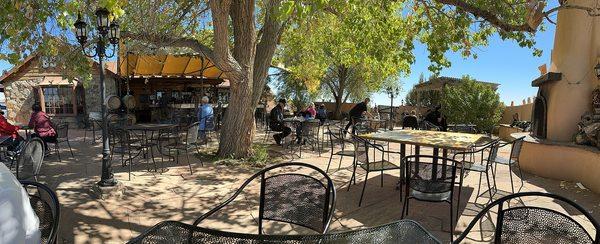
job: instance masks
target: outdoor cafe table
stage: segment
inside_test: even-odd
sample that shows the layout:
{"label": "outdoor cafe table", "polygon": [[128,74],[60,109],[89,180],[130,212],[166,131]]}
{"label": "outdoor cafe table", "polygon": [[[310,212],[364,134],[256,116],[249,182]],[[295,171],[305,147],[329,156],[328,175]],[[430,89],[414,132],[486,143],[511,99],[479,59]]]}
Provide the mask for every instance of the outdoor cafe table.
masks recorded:
{"label": "outdoor cafe table", "polygon": [[[439,156],[439,149],[442,149],[444,158],[447,158],[448,150],[463,151],[469,150],[481,140],[485,137],[481,134],[474,134],[451,132],[420,130],[398,130],[396,131],[389,131],[372,133],[360,135],[364,139],[389,142],[394,143],[400,143],[400,154],[403,159],[406,155],[406,144],[413,145],[415,146],[415,155],[420,155],[420,146],[432,147],[434,156]],[[437,160],[434,159],[432,171],[435,171],[437,167]]]}
{"label": "outdoor cafe table", "polygon": [[[140,124],[127,125],[120,128],[130,131],[142,131],[142,139],[144,143],[143,147],[147,150],[144,154],[146,157],[148,153],[152,154],[151,146],[156,146],[160,154],[163,155],[160,149],[158,143],[152,142],[150,138],[152,138],[155,132],[159,132],[165,130],[171,129],[177,127],[177,124],[161,123],[138,123]],[[148,132],[152,133],[148,136]],[[137,157],[139,155],[139,154],[135,156]],[[151,159],[154,161],[154,158]]]}
{"label": "outdoor cafe table", "polygon": [[417,243],[421,244],[436,243],[442,243],[418,223],[411,220],[404,219],[399,221],[384,225],[375,227],[336,233],[305,235],[267,235],[247,234],[222,231],[190,225],[181,222],[173,221],[166,221],[159,223],[137,237],[128,242],[129,244],[162,243],[174,244],[185,243],[242,243],[246,244],[253,243],[285,243],[289,244],[294,243],[322,244],[326,243],[351,244],[357,243],[364,244],[388,244]]}

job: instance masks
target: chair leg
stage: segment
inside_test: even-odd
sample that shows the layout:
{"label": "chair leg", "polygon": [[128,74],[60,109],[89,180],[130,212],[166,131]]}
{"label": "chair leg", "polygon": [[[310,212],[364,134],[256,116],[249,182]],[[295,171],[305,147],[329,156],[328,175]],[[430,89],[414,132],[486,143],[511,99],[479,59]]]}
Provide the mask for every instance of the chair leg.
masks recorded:
{"label": "chair leg", "polygon": [[481,184],[482,178],[482,174],[480,171],[479,175],[480,174],[478,186],[478,190],[476,196],[475,203],[477,203],[477,200],[480,195]]}
{"label": "chair leg", "polygon": [[58,143],[55,143],[55,152],[57,153],[57,157],[59,162],[62,162],[60,155],[60,152]]}
{"label": "chair leg", "polygon": [[[404,219],[405,216],[408,215],[409,202],[408,193],[405,197],[403,206],[402,210],[401,219]],[[406,189],[407,191],[408,192],[408,189]]]}
{"label": "chair leg", "polygon": [[514,194],[515,193],[513,179],[512,175],[513,175],[512,169],[510,164],[509,163],[508,167],[510,179],[512,193]]}
{"label": "chair leg", "polygon": [[[197,152],[200,157],[200,151],[198,147],[196,147]],[[201,165],[203,168],[204,165],[202,160],[200,160]]]}
{"label": "chair leg", "polygon": [[74,158],[74,156],[71,145],[70,144],[69,140],[66,141],[67,143],[72,157]]}
{"label": "chair leg", "polygon": [[147,150],[150,152],[150,155],[152,159],[155,171],[156,173],[157,171],[157,166],[154,156],[152,148],[152,146],[149,146]]}
{"label": "chair leg", "polygon": [[329,170],[333,155],[333,153],[331,153],[328,164],[327,163],[326,173],[328,173],[328,169]]}
{"label": "chair leg", "polygon": [[521,168],[519,163],[518,162],[517,160],[516,166],[517,166],[519,170],[519,174],[521,183],[521,187],[519,190],[520,192],[520,189],[522,188],[524,184],[523,181],[523,176]]}
{"label": "chair leg", "polygon": [[355,178],[356,170],[356,166],[353,161],[353,170],[352,175],[350,179],[348,184],[348,188],[347,191],[351,190],[350,189],[350,185],[351,187],[354,178]]}
{"label": "chair leg", "polygon": [[359,207],[361,206],[363,198],[367,183],[369,171],[367,171],[365,177],[365,179],[363,183],[363,187],[360,198],[359,203]]}
{"label": "chair leg", "polygon": [[[453,212],[453,205],[451,201],[450,203],[450,232],[449,230],[450,234],[451,244],[453,241],[453,235],[454,225],[453,221],[454,223]],[[458,214],[457,217],[458,219]]]}
{"label": "chair leg", "polygon": [[186,156],[188,164],[190,170],[190,174],[193,175],[192,167],[190,162],[189,155],[188,151],[186,149]]}
{"label": "chair leg", "polygon": [[337,168],[338,172],[340,170],[343,157],[343,155],[340,155],[340,161],[339,159],[338,170]]}
{"label": "chair leg", "polygon": [[464,174],[464,173],[461,169],[461,172],[459,180],[459,184],[458,195],[457,202],[456,207],[457,205],[456,213],[457,219],[459,215],[460,217],[459,213],[461,198],[462,186]]}
{"label": "chair leg", "polygon": [[488,172],[485,172],[486,176],[486,178],[488,186],[488,190],[490,198],[490,200],[488,201],[492,202],[493,200],[492,190],[491,186]]}
{"label": "chair leg", "polygon": [[381,170],[380,177],[380,187],[383,187],[384,179],[384,172],[385,171]]}

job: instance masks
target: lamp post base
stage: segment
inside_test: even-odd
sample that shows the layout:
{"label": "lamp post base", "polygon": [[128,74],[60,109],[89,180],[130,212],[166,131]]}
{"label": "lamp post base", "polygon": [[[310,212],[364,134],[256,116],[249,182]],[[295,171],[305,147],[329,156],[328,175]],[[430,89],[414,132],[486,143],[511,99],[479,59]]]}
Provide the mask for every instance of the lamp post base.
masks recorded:
{"label": "lamp post base", "polygon": [[98,199],[119,198],[121,198],[125,190],[125,186],[121,183],[115,180],[114,185],[110,186],[101,186],[99,181],[98,184],[94,184],[92,187],[91,192],[94,197]]}

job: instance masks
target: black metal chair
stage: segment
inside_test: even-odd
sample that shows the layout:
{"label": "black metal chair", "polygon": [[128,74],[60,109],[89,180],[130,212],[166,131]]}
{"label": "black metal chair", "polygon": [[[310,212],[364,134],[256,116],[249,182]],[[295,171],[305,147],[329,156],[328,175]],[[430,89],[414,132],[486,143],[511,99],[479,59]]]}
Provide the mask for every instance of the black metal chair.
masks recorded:
{"label": "black metal chair", "polygon": [[[131,181],[131,175],[134,156],[135,153],[136,157],[143,153],[144,147],[142,140],[138,135],[130,131],[125,130],[117,127],[112,127],[109,129],[110,137],[110,142],[111,152],[110,159],[112,160],[114,155],[121,155],[121,162],[122,166],[128,165],[128,177]],[[152,157],[153,164],[154,166],[154,170],[157,171],[157,166],[154,158]],[[149,163],[149,159],[147,157],[146,163],[150,164]]]}
{"label": "black metal chair", "polygon": [[[496,191],[495,174],[493,167],[492,167],[497,157],[498,151],[498,140],[493,140],[472,151],[459,152],[454,154],[453,159],[460,161],[462,167],[460,168],[461,172],[459,180],[458,202],[457,206],[460,206],[460,199],[462,188],[462,184],[465,171],[475,172],[479,173],[479,178],[478,189],[475,200],[476,202],[480,194],[482,177],[485,173],[487,182],[489,197],[490,197],[489,201],[491,202]],[[494,189],[490,183],[490,171],[491,171],[494,184]],[[478,153],[481,156],[477,157]],[[466,159],[468,155],[469,160]],[[458,207],[457,209],[457,216],[458,214]],[[493,193],[491,192],[495,189]],[[459,157],[462,156],[462,159]]]}
{"label": "black metal chair", "polygon": [[523,185],[523,177],[520,165],[519,164],[519,158],[521,150],[525,137],[523,136],[512,141],[504,143],[499,143],[499,148],[509,145],[511,145],[511,149],[509,158],[497,157],[496,156],[494,170],[497,173],[496,169],[498,164],[504,165],[508,166],[511,185],[512,193],[516,193],[515,192],[513,181],[511,166],[516,165],[519,170],[519,178],[521,181],[521,188]]}
{"label": "black metal chair", "polygon": [[[329,226],[335,207],[336,193],[334,184],[330,177],[323,171],[317,167],[305,163],[289,162],[271,166],[263,169],[247,179],[233,195],[225,201],[195,220],[194,225],[198,225],[204,220],[235,200],[249,183],[256,179],[260,178],[260,198],[258,218],[258,234],[263,235],[263,221],[268,220],[289,223],[305,227],[320,233],[325,233]],[[290,173],[281,172],[281,168],[294,167],[294,172],[299,167],[313,171],[313,174],[308,174],[292,172]]]}
{"label": "black metal chair", "polygon": [[412,244],[416,243],[421,244],[437,244],[442,243],[428,232],[417,222],[410,220],[402,220],[375,227],[344,232],[312,235],[266,235],[246,234],[214,230],[186,224],[174,221],[165,221],[159,223],[127,243],[134,244],[154,244],[158,243],[171,244],[195,243],[208,244],[221,244],[225,243],[248,244],[278,243],[291,244],[324,244],[328,243],[335,244],[365,243],[390,244]]}
{"label": "black metal chair", "polygon": [[[340,169],[342,160],[344,156],[349,157],[354,157],[355,152],[353,147],[350,151],[350,149],[346,149],[347,145],[353,146],[352,141],[344,138],[344,134],[346,134],[343,129],[338,127],[334,125],[329,125],[325,134],[328,135],[329,139],[330,152],[330,156],[326,171],[328,173],[332,159],[335,155],[340,157],[338,168],[338,170]],[[335,148],[339,143],[341,150],[336,151]],[[337,127],[332,130],[332,126]]]}
{"label": "black metal chair", "polygon": [[39,138],[30,138],[24,145],[17,155],[16,162],[16,175],[17,179],[22,180],[28,180],[32,179],[37,181],[37,177],[41,169],[45,154],[44,151],[44,145],[43,141]]}
{"label": "black metal chair", "polygon": [[[549,193],[537,192],[522,192],[503,197],[491,203],[475,216],[473,220],[464,231],[454,242],[456,244],[461,243],[467,236],[472,228],[486,216],[489,216],[491,209],[498,206],[495,226],[494,243],[599,243],[600,241],[600,226],[596,220],[582,207],[573,201],[561,196]],[[534,206],[509,206],[510,200],[529,196],[550,198],[555,202],[561,202],[574,208],[584,216],[592,224],[595,229],[595,235],[593,238],[590,234],[580,223],[568,215],[549,208]]]}
{"label": "black metal chair", "polygon": [[461,165],[458,161],[451,159],[437,156],[421,155],[412,155],[403,158],[403,163],[405,167],[405,200],[402,212],[402,218],[409,213],[409,199],[415,199],[420,201],[435,202],[447,202],[450,206],[449,210],[450,216],[450,235],[452,240],[452,233],[454,229],[453,207],[454,187],[456,179],[456,175],[457,165]]}
{"label": "black metal chair", "polygon": [[[189,152],[195,149],[196,152],[200,153],[198,140],[199,124],[200,123],[196,122],[186,127],[184,132],[180,133],[181,137],[173,143],[162,146],[168,151],[170,156],[173,149],[176,153],[175,158],[177,163],[179,163],[179,156],[182,152],[185,153],[188,165],[190,170],[190,174],[193,174],[193,171],[189,157]],[[203,167],[203,163],[201,160],[201,164]]]}
{"label": "black metal chair", "polygon": [[69,132],[68,134],[69,128],[68,123],[60,123],[56,126],[55,130],[57,135],[57,138],[55,142],[48,142],[49,143],[53,143],[55,151],[58,157],[58,161],[61,161],[59,144],[62,143],[66,142],[69,148],[71,156],[74,157],[74,156],[69,140]]}
{"label": "black metal chair", "polygon": [[[380,172],[381,187],[383,187],[384,171],[393,170],[398,170],[401,177],[402,173],[402,165],[397,165],[389,161],[389,153],[401,154],[398,152],[387,151],[382,145],[372,143],[356,135],[352,135],[353,142],[355,146],[355,156],[353,167],[353,172],[350,180],[348,184],[348,191],[352,183],[356,184],[356,169],[359,167],[366,171],[365,178],[359,202],[359,206],[361,206],[368,178],[369,172]],[[381,153],[381,159],[378,159],[376,155]],[[388,153],[388,160],[386,160],[385,154]],[[373,159],[369,155],[372,151]]]}
{"label": "black metal chair", "polygon": [[39,225],[39,229],[41,233],[41,243],[45,243],[52,244],[56,243],[56,238],[58,231],[60,219],[60,203],[54,191],[47,186],[38,182],[28,181],[19,181],[27,192],[29,197],[30,204],[38,218],[40,222]]}
{"label": "black metal chair", "polygon": [[318,150],[318,135],[320,123],[318,120],[307,120],[299,124],[300,127],[301,125],[300,134],[295,136],[301,141],[294,146],[294,140],[292,140],[290,145],[293,151],[296,145],[299,151],[299,156],[302,157],[302,148],[307,142],[311,146],[313,151],[315,150],[315,145]]}

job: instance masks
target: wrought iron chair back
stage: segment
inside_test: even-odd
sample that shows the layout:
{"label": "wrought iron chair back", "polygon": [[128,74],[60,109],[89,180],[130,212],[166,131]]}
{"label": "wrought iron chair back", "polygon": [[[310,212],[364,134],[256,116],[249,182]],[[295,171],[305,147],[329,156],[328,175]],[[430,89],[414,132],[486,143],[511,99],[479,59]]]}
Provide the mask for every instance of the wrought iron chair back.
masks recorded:
{"label": "wrought iron chair back", "polygon": [[41,233],[41,243],[46,243],[51,244],[56,243],[56,238],[58,231],[60,219],[60,204],[55,192],[45,185],[34,181],[20,181],[20,182],[27,192],[29,197],[30,203],[40,222],[39,225],[39,229]]}
{"label": "wrought iron chair back", "polygon": [[516,160],[518,161],[524,140],[525,137],[524,136],[514,140],[511,142],[512,144],[510,156],[511,161],[512,160]]}
{"label": "wrought iron chair back", "polygon": [[44,157],[44,146],[43,141],[39,138],[30,138],[25,144],[20,151],[17,157],[16,174],[17,179],[21,180],[25,180],[32,179],[37,180],[37,176],[40,172]]}
{"label": "wrought iron chair back", "polygon": [[[582,207],[571,200],[561,196],[549,193],[539,192],[522,192],[509,195],[501,198],[491,203],[475,216],[473,220],[464,231],[453,243],[461,243],[467,236],[472,228],[481,221],[483,217],[488,215],[492,208],[498,207],[498,213],[496,217],[494,243],[600,243],[600,225],[594,217]],[[557,200],[576,209],[591,223],[595,230],[594,237],[577,221],[568,215],[549,208],[534,206],[516,206],[512,207],[507,204],[514,199],[531,196],[550,198],[555,201]]]}
{"label": "wrought iron chair back", "polygon": [[[193,224],[198,225],[204,220],[232,202],[244,189],[249,184],[256,179],[260,179],[260,196],[258,220],[258,234],[263,235],[263,220],[269,220],[290,223],[308,228],[320,233],[325,233],[329,226],[335,207],[336,193],[334,184],[330,177],[323,171],[319,168],[309,164],[294,162],[290,162],[271,166],[264,169],[256,173],[243,183],[239,189],[227,200],[201,216]],[[315,176],[307,174],[273,172],[278,171],[284,168],[292,168],[296,171],[298,167],[310,170],[314,172]]]}
{"label": "wrought iron chair back", "polygon": [[199,122],[196,122],[187,127],[187,128],[185,140],[187,146],[191,146],[196,144],[198,142],[198,138]]}

